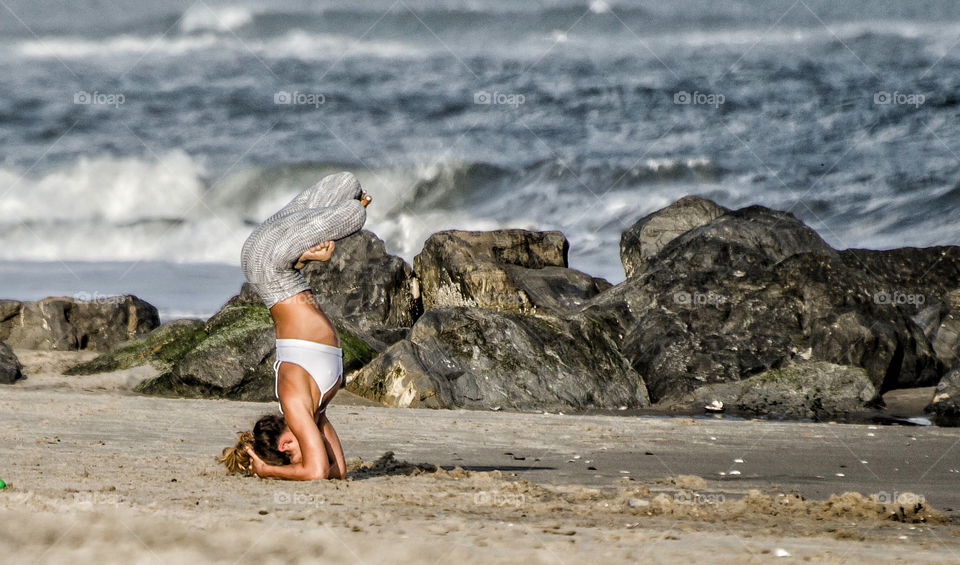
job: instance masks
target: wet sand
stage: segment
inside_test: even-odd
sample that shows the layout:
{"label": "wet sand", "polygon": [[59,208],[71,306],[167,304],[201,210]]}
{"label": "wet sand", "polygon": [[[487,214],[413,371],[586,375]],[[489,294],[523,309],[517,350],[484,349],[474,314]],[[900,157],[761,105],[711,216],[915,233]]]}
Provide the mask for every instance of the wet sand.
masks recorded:
{"label": "wet sand", "polygon": [[85,377],[63,377],[62,369],[93,354],[18,351],[29,379],[0,389],[0,477],[11,485],[0,492],[0,562],[146,563],[185,560],[201,562],[491,563],[666,562],[693,560],[710,563],[782,562],[867,563],[884,562],[939,563],[960,561],[960,429],[699,419],[389,409],[341,392],[329,410],[351,463],[348,481],[293,483],[226,475],[213,458],[261,414],[276,410],[275,404],[143,397],[129,391],[153,372],[149,368]]}

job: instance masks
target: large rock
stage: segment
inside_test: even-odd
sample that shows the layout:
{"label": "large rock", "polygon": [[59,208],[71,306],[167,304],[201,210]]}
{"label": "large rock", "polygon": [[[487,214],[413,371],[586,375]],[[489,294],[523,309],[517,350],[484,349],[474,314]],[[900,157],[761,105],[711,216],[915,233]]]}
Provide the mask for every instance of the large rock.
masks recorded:
{"label": "large rock", "polygon": [[[164,371],[161,375],[138,385],[137,392],[164,396],[218,398],[258,401],[274,400],[275,330],[268,309],[248,292],[235,297],[205,323],[183,321],[166,324],[155,332],[138,341],[117,349],[90,362],[70,369],[74,373],[84,373],[100,369],[108,370],[150,361]],[[376,352],[341,326],[339,330],[345,371],[356,370],[373,358]]]}
{"label": "large rock", "polygon": [[912,319],[917,309],[876,299],[886,284],[827,245],[816,233],[789,214],[756,206],[729,212],[672,239],[626,281],[592,299],[578,316],[597,320],[613,339],[621,339],[622,351],[646,382],[652,401],[681,397],[706,384],[735,382],[784,365],[793,360],[811,359],[863,368],[880,393],[893,388],[933,385],[944,370],[922,330]]}
{"label": "large rock", "polygon": [[880,396],[863,369],[843,366],[822,362],[791,364],[781,369],[771,370],[737,382],[708,385],[697,389],[693,394],[689,408],[698,408],[720,400],[729,410],[750,415],[789,419],[835,419],[869,412],[881,403]]}
{"label": "large rock", "polygon": [[392,406],[446,408],[501,408],[514,410],[643,407],[649,404],[643,380],[620,355],[615,344],[600,326],[590,320],[565,321],[559,318],[521,315],[479,308],[453,307],[428,310],[412,329],[409,338],[394,345],[363,369],[348,384],[348,388],[356,393]]}
{"label": "large rock", "polygon": [[930,342],[934,352],[947,370],[960,363],[960,308],[960,290],[954,290],[947,294],[946,302],[937,302],[925,308],[915,315],[913,319],[922,330]]}
{"label": "large rock", "polygon": [[424,307],[428,309],[440,307],[476,307],[523,314],[544,311],[561,314],[578,309],[590,298],[611,286],[607,282],[567,267],[568,242],[560,232],[533,232],[515,229],[486,232],[449,231],[435,233],[425,242],[423,250],[414,258],[414,268],[420,283]]}
{"label": "large rock", "polygon": [[350,324],[380,340],[390,342],[406,333],[394,331],[411,327],[422,312],[419,287],[410,265],[400,258],[387,253],[383,241],[371,232],[364,230],[337,242],[336,250],[328,262],[310,262],[304,267],[303,272],[321,306],[327,314],[342,323]]}
{"label": "large rock", "polygon": [[645,263],[660,252],[670,241],[692,229],[706,224],[729,211],[711,201],[694,196],[685,196],[676,202],[639,220],[622,234],[620,244],[620,256],[627,279],[642,270]]}
{"label": "large rock", "polygon": [[64,372],[68,375],[84,375],[121,370],[149,363],[162,372],[168,371],[201,341],[207,338],[206,324],[202,320],[181,319],[165,323],[141,338],[119,344],[88,362],[72,366]]}
{"label": "large rock", "polygon": [[382,403],[388,406],[401,407],[426,407],[437,408],[444,407],[445,398],[437,398],[438,390],[447,374],[455,379],[460,373],[459,366],[443,358],[437,358],[434,352],[405,339],[390,346],[353,377],[348,378],[347,387],[351,392]]}
{"label": "large rock", "polygon": [[254,381],[265,381],[264,375],[272,375],[271,355],[274,351],[275,333],[273,323],[265,307],[247,306],[231,306],[223,309],[207,321],[205,328],[207,337],[186,353],[169,372],[141,385],[138,390],[142,392],[173,394],[179,396],[218,396],[242,398]]}
{"label": "large rock", "polygon": [[[673,239],[660,250],[661,260],[656,263],[659,267],[694,269],[718,269],[725,275],[748,267],[770,266],[789,257],[802,253],[814,253],[832,256],[839,256],[818,234],[789,213],[758,206],[751,206],[741,209],[727,212],[708,223],[688,231]],[[739,258],[735,255],[746,251],[752,256]],[[700,245],[708,241],[715,244],[705,248]]]}
{"label": "large rock", "polygon": [[871,275],[835,258],[802,254],[783,262],[775,272],[775,279],[789,289],[801,306],[796,312],[802,323],[803,336],[807,338],[813,358],[864,368],[881,393],[897,388],[930,386],[936,383],[943,371],[943,367],[923,332],[912,319],[916,312],[916,308],[904,308],[876,300],[877,282]]}
{"label": "large rock", "polygon": [[22,378],[22,366],[10,346],[0,341],[0,384],[11,384]]}
{"label": "large rock", "polygon": [[101,298],[90,301],[64,297],[51,297],[35,302],[25,302],[6,300],[0,301],[0,339],[15,347],[29,349],[72,350],[85,349],[99,351],[108,349],[112,345],[143,336],[159,325],[159,316],[156,308],[135,296],[127,295]]}
{"label": "large rock", "polygon": [[960,424],[960,365],[945,375],[937,385],[931,404],[925,409],[937,417],[938,423],[956,425]]}

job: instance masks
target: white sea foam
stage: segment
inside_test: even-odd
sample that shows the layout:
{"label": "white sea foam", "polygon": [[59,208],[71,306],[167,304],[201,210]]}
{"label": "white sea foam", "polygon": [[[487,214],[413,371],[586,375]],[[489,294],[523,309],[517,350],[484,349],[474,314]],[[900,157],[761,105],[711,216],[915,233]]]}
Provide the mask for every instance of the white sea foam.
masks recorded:
{"label": "white sea foam", "polygon": [[119,159],[110,157],[81,158],[69,167],[51,172],[38,178],[21,176],[19,172],[0,168],[0,189],[6,192],[0,202],[0,218],[16,218],[21,221],[72,220],[85,219],[90,221],[118,223],[147,219],[183,217],[202,194],[203,185],[200,179],[202,167],[182,151],[174,151],[153,162],[131,157]]}
{"label": "white sea foam", "polygon": [[182,151],[173,151],[154,161],[145,161],[138,158],[82,157],[72,165],[46,174],[40,177],[23,176],[17,171],[0,168],[0,190],[5,191],[0,203],[0,219],[16,218],[21,221],[74,220],[120,223],[149,219],[181,217],[190,212],[202,193],[202,166]]}
{"label": "white sea foam", "polygon": [[13,51],[22,56],[32,58],[46,58],[77,59],[106,57],[139,56],[149,52],[160,56],[177,56],[221,45],[224,40],[213,34],[203,34],[191,36],[142,36],[123,34],[100,39],[93,39],[78,37],[52,37],[22,41],[14,46]]}
{"label": "white sea foam", "polygon": [[72,165],[37,176],[24,176],[18,171],[0,169],[0,190],[5,191],[0,203],[0,259],[17,260],[122,260],[155,259],[192,262],[234,262],[244,228],[240,218],[225,217],[205,205],[202,165],[181,151],[173,151],[156,160],[144,160],[136,158],[82,157]]}
{"label": "white sea foam", "polygon": [[282,37],[266,42],[256,42],[253,47],[262,56],[272,58],[289,57],[309,60],[314,59],[334,59],[347,56],[366,56],[391,58],[416,56],[425,53],[423,48],[414,44],[400,41],[359,39],[354,37],[337,34],[320,34],[297,30],[293,30]]}
{"label": "white sea foam", "polygon": [[[0,260],[23,261],[85,260],[90,261],[155,261],[238,264],[240,247],[255,223],[263,220],[320,177],[341,170],[336,165],[252,166],[238,171],[210,185],[201,160],[178,150],[154,159],[102,157],[82,158],[62,169],[21,177],[21,171],[0,168],[0,235]],[[705,185],[695,176],[672,172],[714,166],[704,156],[673,159],[653,159],[637,166],[639,181],[611,186],[566,184],[552,175],[549,163],[519,174],[515,172],[484,187],[483,199],[457,190],[478,190],[461,184],[465,163],[447,162],[355,171],[365,189],[374,196],[366,227],[385,241],[388,251],[411,261],[431,234],[444,229],[483,230],[514,228],[563,231],[571,243],[570,266],[617,283],[623,278],[618,256],[620,234],[638,219],[688,194],[705,194],[732,208],[756,203],[804,214],[806,208],[796,206],[796,193],[771,191],[758,195],[751,187],[751,176],[731,175]],[[909,209],[910,194],[867,194],[864,200],[857,191],[868,189],[852,185],[836,203],[835,217],[869,214],[871,221],[828,225],[812,224],[832,245],[866,247],[904,244],[896,227],[900,209]],[[960,235],[960,227],[934,226],[934,218],[913,233],[929,231],[929,238],[914,236],[910,244],[930,244]],[[613,168],[609,182],[620,173]],[[670,181],[660,178],[666,171]]]}
{"label": "white sea foam", "polygon": [[[448,53],[442,43],[366,38],[360,41],[349,35],[313,32],[293,27],[283,35],[271,38],[240,38],[229,32],[246,25],[250,12],[228,7],[217,11],[201,7],[188,10],[181,22],[181,29],[187,35],[171,34],[145,36],[124,34],[95,39],[86,37],[58,36],[25,39],[12,44],[12,52],[23,57],[71,59],[152,55],[181,56],[206,50],[249,52],[266,59],[291,57],[306,60],[327,60],[353,56],[385,57],[415,57]],[[909,39],[919,38],[927,42],[926,49],[936,56],[946,56],[955,43],[960,27],[955,23],[884,21],[872,21],[807,27],[783,26],[771,29],[752,28],[661,32],[640,36],[615,34],[586,41],[578,35],[556,30],[548,34],[536,32],[526,39],[496,44],[458,45],[456,51],[461,56],[479,54],[539,58],[543,56],[543,44],[545,40],[594,54],[614,56],[637,52],[638,47],[658,53],[667,48],[729,47],[739,49],[765,46],[818,43],[847,42],[870,33]]]}
{"label": "white sea foam", "polygon": [[[310,169],[288,177],[263,176],[263,170],[255,166],[232,175],[207,188],[202,163],[181,151],[175,151],[154,160],[106,157],[82,158],[68,166],[36,176],[0,167],[0,260],[55,261],[59,260],[118,261],[155,260],[183,263],[238,263],[240,246],[251,231],[251,223],[263,220],[324,174],[335,172],[336,167],[324,167],[311,174]],[[470,210],[451,211],[419,206],[412,195],[417,182],[450,172],[424,167],[357,172],[363,184],[376,200],[369,213],[367,227],[386,241],[389,249],[411,261],[429,234],[441,229],[493,229],[507,226],[501,221],[473,214]]]}
{"label": "white sea foam", "polygon": [[[40,175],[21,178],[20,172],[0,168],[0,190],[10,190],[0,201],[0,260],[55,261],[59,260],[118,261],[156,260],[183,263],[238,263],[241,245],[252,229],[251,222],[261,221],[321,176],[335,171],[336,167],[307,167],[295,173],[278,173],[254,167],[229,175],[208,189],[201,161],[176,150],[156,160],[105,157],[83,158],[69,166]],[[603,276],[617,278],[616,244],[622,227],[617,223],[606,226],[612,216],[631,215],[623,194],[567,225],[558,225],[560,208],[585,210],[597,203],[591,194],[558,193],[556,184],[531,184],[504,196],[493,195],[478,207],[436,207],[430,203],[453,189],[453,180],[464,165],[457,163],[433,163],[417,166],[356,171],[361,183],[376,198],[369,210],[367,228],[386,241],[387,249],[411,262],[431,233],[445,229],[486,230],[505,228],[546,229],[563,228],[577,247],[572,255],[580,267]],[[613,272],[597,272],[591,253],[605,242]],[[416,188],[426,183],[434,187],[434,195],[418,194]],[[542,197],[553,190],[556,198]]]}
{"label": "white sea foam", "polygon": [[876,21],[841,23],[830,23],[823,25],[801,27],[786,25],[769,28],[757,28],[710,30],[700,30],[680,33],[672,32],[652,35],[648,40],[653,44],[668,44],[692,47],[770,45],[843,41],[849,41],[869,33],[893,36],[906,39],[925,38],[931,40],[933,45],[939,45],[951,39],[955,40],[960,30],[960,26],[954,23],[891,21]]}
{"label": "white sea foam", "polygon": [[603,0],[592,0],[589,5],[589,9],[591,13],[598,14],[609,13],[611,9],[609,4]]}
{"label": "white sea foam", "polygon": [[416,56],[425,53],[423,48],[410,43],[385,40],[368,40],[358,41],[353,37],[337,34],[317,34],[295,29],[280,37],[267,40],[249,39],[244,40],[232,35],[219,35],[210,31],[186,36],[155,36],[120,35],[99,39],[76,37],[53,37],[20,41],[13,46],[13,51],[22,57],[73,59],[127,57],[148,55],[176,57],[207,50],[248,52],[264,58],[296,58],[306,60],[327,60],[353,56],[363,56],[391,58]]}
{"label": "white sea foam", "polygon": [[200,2],[187,9],[180,19],[180,28],[183,32],[188,33],[199,31],[209,31],[222,32],[233,31],[250,23],[253,19],[253,14],[249,8],[241,6],[210,6],[205,3]]}

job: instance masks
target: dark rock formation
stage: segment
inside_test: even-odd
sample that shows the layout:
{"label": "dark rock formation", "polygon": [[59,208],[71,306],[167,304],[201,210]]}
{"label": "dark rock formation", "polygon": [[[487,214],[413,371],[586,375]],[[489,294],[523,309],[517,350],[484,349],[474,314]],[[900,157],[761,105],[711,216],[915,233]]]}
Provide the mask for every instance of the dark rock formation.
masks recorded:
{"label": "dark rock formation", "polygon": [[[356,392],[391,405],[530,408],[644,405],[628,395],[601,397],[606,377],[645,384],[652,400],[674,403],[692,399],[694,390],[716,384],[745,411],[783,417],[823,417],[862,410],[887,389],[935,384],[944,370],[943,356],[916,321],[918,307],[883,295],[911,282],[924,292],[947,292],[957,265],[952,248],[903,253],[836,251],[793,215],[756,206],[730,212],[706,200],[690,196],[639,221],[620,240],[627,281],[615,287],[589,286],[583,277],[571,283],[566,268],[567,241],[557,232],[441,232],[432,236],[414,262],[427,311],[408,336],[363,370],[350,385]],[[933,317],[945,352],[955,343],[948,312]],[[623,356],[632,365],[633,374],[610,370]],[[589,368],[590,360],[605,356],[604,368]],[[582,388],[595,396],[588,398],[570,392]],[[920,282],[924,271],[934,274],[924,287]],[[576,348],[577,340],[591,348]]]}
{"label": "dark rock formation", "polygon": [[246,399],[267,400],[270,396],[265,394],[265,384],[269,383],[269,391],[272,396],[272,357],[275,337],[272,320],[264,306],[227,306],[208,320],[205,326],[206,337],[183,355],[171,370],[154,379],[141,384],[137,390],[145,393],[180,396],[220,396]]}
{"label": "dark rock formation", "polygon": [[937,385],[932,402],[925,410],[936,415],[938,423],[953,425],[960,425],[960,365],[945,375]]}
{"label": "dark rock formation", "polygon": [[704,386],[693,392],[688,407],[702,407],[716,401],[722,402],[727,410],[745,414],[787,419],[808,419],[827,420],[869,412],[881,402],[880,396],[863,369],[821,362],[795,364],[765,372],[740,381]]}
{"label": "dark rock formation", "polygon": [[85,349],[98,351],[107,349],[112,345],[143,336],[160,324],[157,309],[148,303],[134,296],[126,295],[86,301],[62,297],[52,297],[34,302],[23,302],[8,300],[0,300],[0,339],[15,347],[27,349],[76,350]]}
{"label": "dark rock formation", "polygon": [[380,341],[391,343],[404,336],[422,312],[419,288],[410,266],[400,258],[386,253],[383,241],[370,232],[365,230],[339,241],[329,262],[309,262],[302,271],[310,284],[317,300],[326,313],[334,319]]}
{"label": "dark rock formation", "polygon": [[412,328],[409,338],[394,345],[362,370],[348,384],[349,390],[392,406],[493,408],[498,407],[514,410],[637,407],[647,406],[649,402],[642,378],[634,372],[620,355],[615,344],[600,326],[589,320],[566,321],[559,318],[513,314],[478,308],[431,308]]}
{"label": "dark rock formation", "polygon": [[660,252],[670,241],[692,229],[706,224],[729,211],[708,200],[693,196],[685,196],[676,202],[639,220],[621,235],[620,256],[627,279],[642,270],[645,263]]}
{"label": "dark rock formation", "polygon": [[947,294],[945,302],[936,302],[917,313],[913,318],[931,344],[933,350],[937,357],[947,369],[960,365],[960,290],[954,290]]}
{"label": "dark rock formation", "polygon": [[567,267],[568,242],[560,232],[533,232],[522,230],[500,230],[489,232],[446,231],[433,234],[425,243],[422,251],[414,258],[414,267],[421,286],[424,307],[428,309],[440,307],[476,307],[523,314],[543,311],[561,314],[577,309],[589,298],[610,287],[609,283]]}
{"label": "dark rock formation", "polygon": [[[890,389],[942,384],[931,410],[938,414],[955,412],[956,376],[960,339],[960,248],[837,251],[791,214],[757,206],[731,211],[697,197],[687,197],[638,221],[621,237],[621,256],[628,279],[616,286],[567,267],[568,242],[561,233],[506,230],[487,232],[444,231],[430,236],[411,266],[385,252],[383,242],[367,231],[340,241],[330,263],[310,263],[303,269],[321,306],[337,324],[343,346],[346,371],[360,370],[347,384],[355,393],[395,406],[568,410],[648,406],[651,399],[661,407],[692,406],[719,399],[740,412],[786,418],[837,418],[863,411]],[[161,376],[140,386],[141,391],[159,394],[273,400],[273,325],[259,298],[247,284],[209,321],[168,324],[136,342],[120,345],[74,372],[110,370],[148,361],[161,368]],[[36,303],[0,302],[0,336],[53,348],[89,346],[111,341],[93,331],[93,326],[122,327],[135,334],[142,316],[133,307],[125,318],[87,311],[65,298]]]}
{"label": "dark rock formation", "polygon": [[200,320],[182,319],[165,323],[142,338],[120,344],[114,347],[90,361],[72,366],[65,371],[65,375],[84,375],[121,370],[149,363],[162,371],[168,371],[188,352],[207,336],[204,322]]}
{"label": "dark rock formation", "polygon": [[[855,262],[853,254],[834,251],[818,235],[791,215],[756,206],[727,213],[673,238],[625,282],[593,298],[579,315],[597,319],[615,339],[622,336],[622,352],[646,381],[652,401],[682,397],[703,385],[738,381],[781,366],[794,359],[811,359],[864,368],[880,393],[893,388],[934,385],[943,369],[924,333],[911,318],[917,314],[916,308],[885,302],[880,295],[890,281],[877,279]],[[871,257],[875,269],[882,268],[882,253]],[[690,225],[702,221],[702,213],[696,208]],[[948,274],[953,267],[939,267]]]}
{"label": "dark rock formation", "polygon": [[0,384],[11,384],[22,378],[22,366],[10,346],[0,341]]}

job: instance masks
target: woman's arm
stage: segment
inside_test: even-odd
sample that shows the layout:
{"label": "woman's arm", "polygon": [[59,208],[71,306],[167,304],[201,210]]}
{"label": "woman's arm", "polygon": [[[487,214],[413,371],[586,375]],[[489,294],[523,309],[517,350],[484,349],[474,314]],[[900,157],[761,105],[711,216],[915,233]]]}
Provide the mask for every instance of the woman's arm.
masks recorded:
{"label": "woman's arm", "polygon": [[311,414],[292,415],[290,409],[284,404],[284,415],[287,425],[296,438],[300,446],[302,458],[299,462],[286,465],[270,465],[263,462],[248,446],[247,451],[251,456],[251,471],[256,476],[264,478],[274,478],[290,480],[320,480],[329,478],[332,470],[324,439],[312,418]]}
{"label": "woman's arm", "polygon": [[341,443],[337,434],[332,424],[327,418],[325,413],[321,414],[320,429],[330,461],[331,469],[330,467],[329,477],[342,479],[346,478],[346,465]]}

